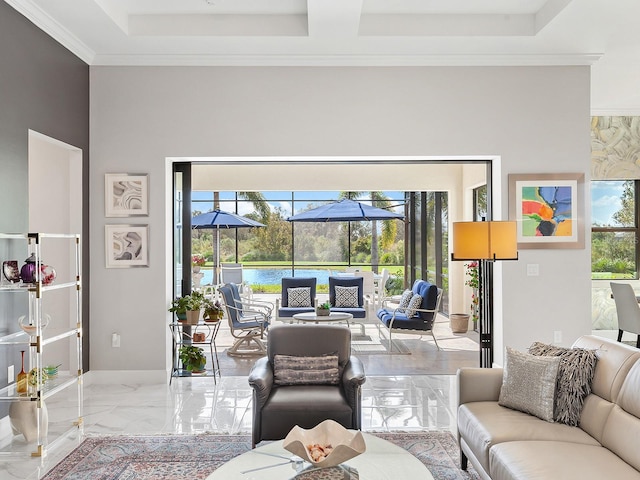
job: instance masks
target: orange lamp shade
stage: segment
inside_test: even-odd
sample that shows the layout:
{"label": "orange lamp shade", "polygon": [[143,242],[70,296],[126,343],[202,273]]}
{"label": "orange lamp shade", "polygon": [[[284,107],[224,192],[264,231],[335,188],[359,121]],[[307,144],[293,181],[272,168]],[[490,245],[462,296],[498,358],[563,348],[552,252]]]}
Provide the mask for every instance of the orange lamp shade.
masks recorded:
{"label": "orange lamp shade", "polygon": [[453,247],[452,260],[505,260],[517,258],[516,222],[510,221],[485,221],[481,222],[453,222]]}

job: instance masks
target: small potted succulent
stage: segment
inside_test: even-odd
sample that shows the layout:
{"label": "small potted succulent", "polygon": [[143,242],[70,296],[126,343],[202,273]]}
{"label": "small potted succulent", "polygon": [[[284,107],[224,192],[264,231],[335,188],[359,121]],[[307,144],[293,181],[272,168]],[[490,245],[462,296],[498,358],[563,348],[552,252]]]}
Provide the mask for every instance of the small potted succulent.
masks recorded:
{"label": "small potted succulent", "polygon": [[330,311],[331,305],[329,301],[326,301],[316,307],[316,315],[321,316],[328,316],[330,315]]}
{"label": "small potted succulent", "polygon": [[179,350],[179,357],[185,369],[192,373],[202,373],[205,369],[206,361],[206,357],[202,348],[191,345],[182,345]]}

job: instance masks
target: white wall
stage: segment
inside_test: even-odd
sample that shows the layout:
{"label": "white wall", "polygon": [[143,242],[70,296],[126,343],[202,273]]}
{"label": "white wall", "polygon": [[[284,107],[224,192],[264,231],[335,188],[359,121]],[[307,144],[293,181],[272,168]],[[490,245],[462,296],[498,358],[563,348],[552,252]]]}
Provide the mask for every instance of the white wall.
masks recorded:
{"label": "white wall", "polygon": [[[309,156],[332,157],[369,156],[497,156],[501,157],[499,212],[507,218],[507,174],[535,172],[583,172],[589,181],[589,67],[458,68],[233,68],[91,67],[91,239],[92,243],[91,362],[92,370],[163,370],[167,365],[167,301],[170,290],[170,222],[166,157],[196,157]],[[520,262],[503,262],[505,280],[502,292],[496,292],[505,321],[500,320],[496,357],[500,362],[502,343],[523,349],[535,340],[552,342],[554,330],[562,330],[564,345],[590,330],[590,252],[588,247],[582,250],[520,250]],[[120,220],[104,219],[104,173],[149,172],[151,196],[149,217]],[[148,223],[150,227],[150,268],[104,269],[104,223]],[[271,189],[267,178],[231,169],[220,178],[241,178],[264,190]],[[288,178],[290,189],[299,189],[302,180],[289,174],[286,166],[271,167],[276,178]],[[540,277],[526,277],[526,263],[539,263]],[[109,344],[112,331],[122,334],[121,348],[115,351]],[[408,167],[398,168],[394,176],[415,178]],[[334,177],[347,178],[340,166],[333,166]]]}

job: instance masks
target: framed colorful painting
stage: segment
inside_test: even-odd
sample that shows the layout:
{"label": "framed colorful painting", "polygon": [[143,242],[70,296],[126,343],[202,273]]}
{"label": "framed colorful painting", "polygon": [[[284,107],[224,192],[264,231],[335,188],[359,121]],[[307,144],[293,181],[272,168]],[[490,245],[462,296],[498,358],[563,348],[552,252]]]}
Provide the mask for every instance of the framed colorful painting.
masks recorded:
{"label": "framed colorful painting", "polygon": [[509,218],[517,222],[517,240],[519,249],[563,248],[584,248],[584,174],[571,173],[567,174],[509,174]]}

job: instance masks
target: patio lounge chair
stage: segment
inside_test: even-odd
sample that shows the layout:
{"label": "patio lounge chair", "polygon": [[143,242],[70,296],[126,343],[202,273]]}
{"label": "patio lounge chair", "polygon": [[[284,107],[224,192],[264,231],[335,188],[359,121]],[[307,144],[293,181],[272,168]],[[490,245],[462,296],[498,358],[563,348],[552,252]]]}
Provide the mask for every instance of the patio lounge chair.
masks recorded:
{"label": "patio lounge chair", "polygon": [[430,334],[433,338],[437,348],[441,350],[433,333],[433,326],[435,318],[437,314],[442,296],[443,290],[423,280],[416,280],[412,288],[412,292],[421,296],[421,302],[418,308],[400,307],[394,309],[388,308],[382,308],[377,312],[377,316],[380,321],[378,328],[382,339],[381,325],[387,328],[389,336],[389,354],[393,349],[392,333],[415,334],[419,335]]}
{"label": "patio lounge chair", "polygon": [[292,322],[292,318],[294,314],[310,312],[314,312],[316,304],[316,289],[317,279],[314,277],[286,277],[281,279],[281,299],[276,299],[276,319],[279,320]]}
{"label": "patio lounge chair", "polygon": [[266,302],[249,302],[241,300],[236,284],[227,284],[220,287],[219,290],[223,297],[230,329],[232,336],[236,339],[233,345],[226,351],[229,356],[246,356],[265,355],[266,349],[263,340],[270,321],[272,309]]}

